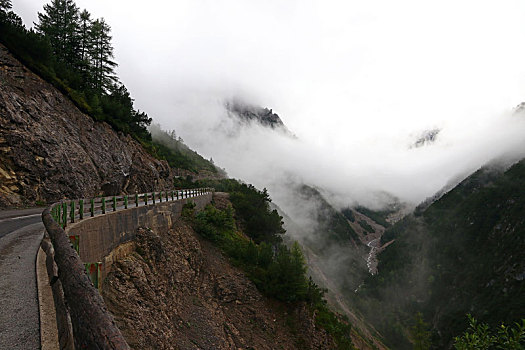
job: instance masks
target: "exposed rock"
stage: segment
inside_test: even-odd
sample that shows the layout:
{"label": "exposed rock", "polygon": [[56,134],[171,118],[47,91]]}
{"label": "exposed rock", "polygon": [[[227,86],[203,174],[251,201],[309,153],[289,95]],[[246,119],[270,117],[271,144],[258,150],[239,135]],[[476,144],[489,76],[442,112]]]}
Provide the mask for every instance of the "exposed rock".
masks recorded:
{"label": "exposed rock", "polygon": [[232,100],[234,101],[227,102],[225,106],[230,116],[237,118],[241,121],[247,123],[254,122],[266,127],[269,127],[273,129],[278,129],[290,135],[291,134],[277,114],[271,109],[261,107],[246,103],[239,100]]}
{"label": "exposed rock", "polygon": [[114,264],[103,286],[103,296],[118,325],[132,348],[139,349],[334,349],[335,345],[325,331],[315,326],[314,317],[304,305],[291,306],[266,299],[244,275],[240,270],[231,266],[216,247],[198,237],[191,228],[182,222],[178,222],[170,232],[157,234],[147,229],[139,229],[136,240],[136,252]]}
{"label": "exposed rock", "polygon": [[168,187],[172,182],[172,171],[165,161],[156,160],[143,149],[140,144],[129,136],[115,131],[106,123],[96,122],[90,117],[80,112],[73,103],[54,87],[27,69],[11,55],[5,47],[0,44],[0,207],[34,203],[36,201],[51,202],[64,198],[75,198],[92,196],[101,194],[110,195],[126,192],[141,192]]}
{"label": "exposed rock", "polygon": [[412,148],[418,148],[432,144],[436,141],[437,137],[441,130],[439,129],[430,129],[432,130],[427,130],[421,133],[415,142],[409,147]]}

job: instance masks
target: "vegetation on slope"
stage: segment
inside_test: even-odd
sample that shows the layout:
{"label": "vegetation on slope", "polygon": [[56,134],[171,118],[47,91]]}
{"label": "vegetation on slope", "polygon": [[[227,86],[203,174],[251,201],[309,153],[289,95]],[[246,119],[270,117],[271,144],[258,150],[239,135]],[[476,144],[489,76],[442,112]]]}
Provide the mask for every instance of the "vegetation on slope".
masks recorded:
{"label": "vegetation on slope", "polygon": [[219,209],[209,204],[205,210],[195,215],[193,219],[195,230],[204,237],[216,243],[231,259],[238,266],[244,269],[249,277],[261,292],[268,296],[287,303],[306,302],[316,315],[317,324],[327,330],[335,338],[339,349],[353,349],[350,335],[351,327],[348,323],[343,321],[329,310],[323,297],[324,293],[311,279],[307,277],[305,260],[299,245],[295,242],[290,248],[282,243],[281,235],[285,232],[282,226],[281,218],[275,210],[270,210],[269,204],[270,199],[266,190],[259,191],[250,185],[242,184],[234,180],[223,180],[217,183],[216,187],[229,192],[232,205],[223,209]]}
{"label": "vegetation on slope", "polygon": [[167,161],[170,166],[189,170],[195,173],[204,170],[214,173],[218,172],[217,167],[212,162],[207,160],[191,149],[185,144],[181,137],[177,137],[175,131],[166,131],[162,130],[159,124],[153,124],[148,128],[151,133],[156,157]]}
{"label": "vegetation on slope", "polygon": [[521,350],[524,348],[525,336],[525,319],[523,319],[521,323],[517,323],[513,326],[507,326],[503,324],[498,328],[497,332],[493,332],[486,323],[480,323],[468,313],[469,327],[461,336],[454,337],[454,348],[457,350],[490,350],[494,349],[517,350]]}
{"label": "vegetation on slope", "polygon": [[382,241],[397,240],[380,255],[379,273],[367,280],[356,300],[357,304],[372,320],[391,346],[401,349],[411,347],[406,330],[415,314],[421,312],[425,320],[430,324],[433,348],[451,347],[454,336],[466,330],[465,314],[470,313],[476,318],[492,327],[498,327],[502,321],[508,324],[519,321],[525,314],[524,294],[525,262],[525,220],[523,213],[525,206],[525,162],[521,161],[504,172],[490,168],[481,169],[430,206],[418,216],[409,216],[386,231]]}
{"label": "vegetation on slope", "polygon": [[[107,122],[114,129],[133,136],[137,140],[155,157],[167,160],[171,166],[197,172],[201,170],[217,171],[214,165],[201,157],[183,144],[182,140],[168,141],[161,134],[159,140],[153,139],[147,128],[152,120],[147,114],[134,108],[134,101],[126,87],[119,80],[114,70],[117,65],[113,58],[113,49],[111,41],[111,27],[102,19],[93,19],[87,10],[80,11],[73,0],[52,0],[50,4],[44,5],[44,11],[38,14],[39,19],[34,29],[26,29],[23,24],[21,18],[11,11],[11,2],[4,0],[0,5],[0,41],[13,54],[30,69],[44,79],[52,84],[66,96],[70,98],[81,111],[91,116],[94,120]],[[178,147],[171,147],[174,143]]]}
{"label": "vegetation on slope", "polygon": [[353,242],[359,242],[359,238],[357,234],[347,222],[345,215],[335,209],[328,203],[317,189],[303,184],[298,190],[298,195],[317,204],[317,217],[315,218],[318,223],[319,227],[318,229],[323,235],[322,239],[323,245],[318,245],[315,250],[317,251],[321,250],[332,243]]}
{"label": "vegetation on slope", "polygon": [[393,209],[386,209],[378,211],[375,211],[368,208],[361,206],[357,206],[355,210],[368,217],[372,219],[372,220],[386,228],[390,227],[390,224],[386,219],[390,213],[391,214],[396,211]]}

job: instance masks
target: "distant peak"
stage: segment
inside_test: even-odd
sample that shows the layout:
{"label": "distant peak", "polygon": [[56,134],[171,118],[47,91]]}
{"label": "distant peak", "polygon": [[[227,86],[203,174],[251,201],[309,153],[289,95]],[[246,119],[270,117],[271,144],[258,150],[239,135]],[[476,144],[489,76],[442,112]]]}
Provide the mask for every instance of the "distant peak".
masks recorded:
{"label": "distant peak", "polygon": [[525,112],[525,102],[522,102],[516,106],[513,111],[514,111],[515,114],[522,113],[524,110]]}
{"label": "distant peak", "polygon": [[225,102],[225,106],[230,116],[234,117],[242,122],[251,123],[257,123],[265,127],[268,127],[274,129],[281,129],[283,132],[290,133],[284,124],[278,114],[274,113],[272,109],[258,106],[236,99]]}
{"label": "distant peak", "polygon": [[411,148],[418,148],[432,144],[436,141],[437,137],[441,130],[436,128],[437,129],[426,130],[421,133],[416,140],[410,147]]}

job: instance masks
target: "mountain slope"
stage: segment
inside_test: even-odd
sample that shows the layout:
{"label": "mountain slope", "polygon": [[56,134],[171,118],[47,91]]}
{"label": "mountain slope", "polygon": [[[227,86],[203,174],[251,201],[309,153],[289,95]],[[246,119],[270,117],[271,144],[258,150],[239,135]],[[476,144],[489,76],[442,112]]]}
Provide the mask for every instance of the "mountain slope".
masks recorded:
{"label": "mountain slope", "polygon": [[[132,193],[172,187],[174,174],[168,162],[156,159],[130,136],[114,130],[106,123],[96,122],[90,117],[83,113],[66,97],[54,87],[30,71],[14,58],[4,46],[0,45],[0,206],[10,206],[43,202],[52,202],[64,198],[80,198],[102,194],[109,195],[125,192]],[[207,160],[201,159],[195,168],[200,169]],[[208,168],[214,168],[210,162]]]}
{"label": "mountain slope", "polygon": [[241,270],[232,266],[216,247],[196,234],[191,227],[180,220],[168,232],[155,232],[141,228],[137,234],[135,252],[113,265],[112,271],[104,283],[103,294],[109,309],[114,315],[117,323],[133,349],[240,349],[335,349],[336,345],[326,331],[316,325],[314,318],[306,306],[289,305],[271,300],[263,296]]}
{"label": "mountain slope", "polygon": [[368,279],[360,294],[358,304],[362,310],[374,310],[368,313],[370,318],[386,337],[389,344],[396,348],[410,348],[406,331],[416,312],[422,312],[426,320],[432,327],[432,339],[435,348],[445,348],[451,345],[452,337],[461,333],[467,327],[465,314],[470,313],[481,321],[497,327],[501,322],[510,324],[525,316],[524,287],[525,263],[525,161],[520,161],[505,171],[494,167],[487,167],[476,172],[417,215],[409,216],[384,233],[383,242],[396,239],[380,256],[379,274]]}

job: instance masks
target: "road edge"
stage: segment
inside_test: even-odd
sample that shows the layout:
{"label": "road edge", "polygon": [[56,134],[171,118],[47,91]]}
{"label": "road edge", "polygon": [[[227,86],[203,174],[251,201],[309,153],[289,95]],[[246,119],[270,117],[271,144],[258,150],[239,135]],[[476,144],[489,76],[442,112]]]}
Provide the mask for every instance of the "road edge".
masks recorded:
{"label": "road edge", "polygon": [[41,246],[39,245],[37,256],[35,261],[36,265],[37,290],[39,310],[40,334],[41,350],[52,350],[59,349],[58,333],[55,314],[56,314],[53,296],[47,272],[46,263],[46,255]]}

